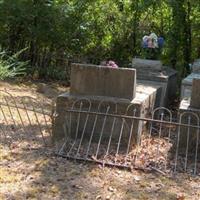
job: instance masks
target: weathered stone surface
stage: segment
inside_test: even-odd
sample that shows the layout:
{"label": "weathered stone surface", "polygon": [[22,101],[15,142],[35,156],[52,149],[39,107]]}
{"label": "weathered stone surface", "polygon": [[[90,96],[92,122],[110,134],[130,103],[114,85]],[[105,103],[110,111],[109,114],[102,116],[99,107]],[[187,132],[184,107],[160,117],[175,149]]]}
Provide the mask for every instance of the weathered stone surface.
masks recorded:
{"label": "weathered stone surface", "polygon": [[192,71],[195,73],[200,73],[200,59],[196,59],[198,60],[195,60],[192,66]]}
{"label": "weathered stone surface", "polygon": [[160,83],[152,81],[140,80],[137,81],[139,87],[139,85],[140,85],[144,87],[144,88],[147,87],[151,87],[155,89],[156,91],[156,98],[154,104],[155,109],[157,107],[163,106],[165,103],[165,93],[166,93],[164,88],[166,87],[166,83]]}
{"label": "weathered stone surface", "polygon": [[[185,78],[182,82],[181,91],[181,102],[179,108],[179,115],[184,114],[185,117],[182,118],[181,122],[187,124],[189,123],[188,115],[191,115],[190,123],[191,125],[195,125],[195,127],[198,123],[198,119],[195,116],[190,114],[192,113],[199,117],[200,117],[200,92],[199,94],[200,88],[200,74],[196,73],[191,73],[190,75]],[[189,141],[187,137],[188,133],[188,127],[180,127],[180,141],[179,146],[180,150],[186,151],[185,150],[187,146],[187,142],[189,142],[189,144],[188,148],[192,151],[196,145],[197,139],[197,131],[199,131],[195,128],[190,128],[189,139]]]}
{"label": "weathered stone surface", "polygon": [[72,64],[71,77],[71,84],[70,93],[73,95],[82,95],[101,96],[112,97],[123,98],[131,100],[135,97],[136,91],[136,70],[134,69],[118,68],[119,69],[104,67],[106,66],[102,66],[83,64]]}
{"label": "weathered stone surface", "polygon": [[200,79],[193,79],[192,90],[191,99],[190,106],[194,108],[200,109]]}
{"label": "weathered stone surface", "polygon": [[[161,87],[157,93],[157,98],[155,107],[156,106],[162,106],[167,107],[170,103],[176,97],[177,87],[177,71],[176,71],[171,68],[164,66],[163,65],[160,69],[161,61],[157,61],[158,64],[154,66],[159,66],[155,67],[151,66],[147,67],[137,65],[141,67],[135,67],[137,70],[137,82],[141,82],[144,83],[149,82],[150,85],[157,86]],[[145,64],[145,61],[150,64],[154,64],[154,61],[150,60],[138,59],[133,59],[133,67],[135,66],[134,62],[135,60],[142,63],[143,61]]]}
{"label": "weathered stone surface", "polygon": [[200,79],[200,74],[196,73],[192,73],[190,74],[186,77],[186,78],[182,80],[182,85],[187,85],[192,86],[193,79]]}
{"label": "weathered stone surface", "polygon": [[[184,116],[181,121],[181,122],[187,124],[189,123],[196,126],[198,124],[198,120],[195,116],[195,115],[199,117],[200,117],[200,92],[199,94],[200,88],[200,75],[198,74],[192,73],[182,81],[182,99],[180,104],[179,111],[180,115],[184,113],[185,118]],[[197,138],[197,131],[199,131],[195,128],[190,128],[190,130],[189,137],[190,135],[189,141],[187,137],[188,133],[188,127],[180,127],[180,142],[179,147],[184,151],[187,145],[188,140],[189,142],[189,149],[194,150],[194,146],[196,146]],[[188,121],[188,115],[192,116],[191,117],[190,121]],[[190,114],[193,113],[192,115]]]}
{"label": "weathered stone surface", "polygon": [[[188,149],[189,147],[189,153],[190,153],[194,154],[195,146],[196,148],[197,136],[199,130],[196,128],[190,128],[189,131],[189,141],[188,138],[188,127],[182,126],[181,125],[180,129],[177,129],[177,131],[179,130],[180,131],[179,146],[179,150],[185,152],[187,146],[187,142],[189,142]],[[194,108],[190,106],[190,98],[184,98],[181,102],[179,108],[179,115],[185,114],[184,115],[181,120],[181,123],[186,124],[188,124],[196,126],[198,125],[198,120],[196,117],[197,115],[200,119],[200,109]],[[189,118],[190,115],[190,120]],[[191,114],[192,113],[194,114]]]}
{"label": "weathered stone surface", "polygon": [[[95,118],[94,115],[89,116],[86,128],[84,128],[85,121],[87,114],[81,114],[80,122],[77,130],[77,114],[73,113],[70,119],[66,118],[68,114],[65,109],[70,109],[74,101],[82,100],[83,98],[91,101],[91,111],[97,112],[99,103],[103,101],[110,104],[117,103],[117,114],[124,115],[126,112],[127,107],[131,105],[132,111],[136,108],[136,116],[141,117],[147,117],[148,115],[153,109],[155,105],[155,101],[159,99],[161,95],[161,87],[160,85],[145,83],[139,83],[136,88],[136,71],[133,69],[116,69],[92,65],[73,64],[71,74],[71,85],[70,92],[61,95],[57,98],[56,107],[56,116],[53,125],[53,142],[63,139],[65,130],[64,126],[69,126],[69,121],[71,121],[71,130],[67,133],[70,138],[74,138],[78,133],[78,137],[81,137],[82,131],[85,130],[84,137],[85,141],[89,139],[92,131]],[[103,116],[99,116],[95,126],[94,140],[97,140],[102,134],[102,140],[106,142],[110,137],[113,120],[111,117],[107,117],[105,126],[103,130],[103,136],[102,131]],[[137,142],[140,136],[144,122],[135,120],[132,135],[131,142],[132,144]],[[130,128],[132,124],[132,120],[126,120],[126,126],[123,131],[124,131],[121,139],[121,143],[127,145],[130,135]],[[122,122],[122,118],[117,118],[112,136],[115,144],[119,139]],[[158,89],[159,91],[159,95],[157,95]],[[83,110],[87,110],[84,106]]]}
{"label": "weathered stone surface", "polygon": [[191,73],[191,74],[186,77],[186,78],[182,80],[181,91],[181,99],[187,98],[191,97],[192,85],[193,79],[200,79],[200,74],[196,73]]}
{"label": "weathered stone surface", "polygon": [[156,70],[157,71],[161,71],[162,69],[162,65],[161,61],[157,60],[150,60],[146,59],[134,58],[132,61],[132,67],[137,69],[142,70],[140,69],[152,71]]}
{"label": "weathered stone surface", "polygon": [[[144,117],[148,115],[150,111],[154,108],[154,106],[156,95],[156,87],[146,86],[139,84],[137,87],[136,97],[131,101],[124,99],[108,97],[92,96],[84,96],[84,98],[90,99],[92,103],[92,111],[97,111],[97,107],[102,100],[112,104],[114,102],[118,104],[117,114],[122,115],[126,113],[127,106],[132,105],[137,111],[136,116],[140,117]],[[65,123],[67,112],[65,110],[71,108],[72,104],[75,100],[83,99],[83,96],[73,95],[69,93],[61,94],[57,99],[56,105],[56,117],[54,121],[53,128],[53,141],[56,142],[64,137],[64,133],[63,124]],[[135,121],[131,141],[134,144],[140,136],[142,130],[143,122],[139,121]],[[106,127],[105,125],[103,137],[104,137],[106,142],[110,135],[111,124],[113,123],[113,118],[107,118]],[[89,139],[94,121],[94,116],[90,116],[86,129],[85,138]],[[119,132],[121,129],[122,120],[117,118],[113,138],[116,139],[119,137]],[[99,138],[102,126],[101,128],[100,124],[102,124],[102,120],[99,118],[95,131],[94,138]],[[125,129],[123,134],[122,143],[127,144],[130,132],[129,133],[130,129]],[[74,137],[75,132],[77,124],[76,115],[72,120],[72,130],[70,137]],[[80,130],[83,130],[84,125],[86,116],[80,120]],[[126,122],[131,128],[131,120]]]}

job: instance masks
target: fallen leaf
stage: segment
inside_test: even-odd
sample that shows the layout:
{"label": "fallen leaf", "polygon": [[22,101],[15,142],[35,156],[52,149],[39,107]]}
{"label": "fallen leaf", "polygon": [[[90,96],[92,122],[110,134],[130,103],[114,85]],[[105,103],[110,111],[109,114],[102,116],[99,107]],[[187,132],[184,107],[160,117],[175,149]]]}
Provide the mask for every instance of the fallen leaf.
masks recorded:
{"label": "fallen leaf", "polygon": [[132,177],[134,178],[133,179],[138,182],[139,181],[141,180],[141,177],[136,175]]}
{"label": "fallen leaf", "polygon": [[184,194],[178,194],[176,200],[185,200],[185,198]]}
{"label": "fallen leaf", "polygon": [[94,199],[97,200],[101,200],[101,198],[102,200],[101,195],[99,195]]}
{"label": "fallen leaf", "polygon": [[116,190],[115,188],[111,187],[110,188],[109,186],[108,191],[113,192],[117,191]]}
{"label": "fallen leaf", "polygon": [[106,200],[110,200],[110,196],[106,196]]}
{"label": "fallen leaf", "polygon": [[82,189],[83,187],[79,185],[75,184],[73,185],[72,186],[72,187],[78,189]]}

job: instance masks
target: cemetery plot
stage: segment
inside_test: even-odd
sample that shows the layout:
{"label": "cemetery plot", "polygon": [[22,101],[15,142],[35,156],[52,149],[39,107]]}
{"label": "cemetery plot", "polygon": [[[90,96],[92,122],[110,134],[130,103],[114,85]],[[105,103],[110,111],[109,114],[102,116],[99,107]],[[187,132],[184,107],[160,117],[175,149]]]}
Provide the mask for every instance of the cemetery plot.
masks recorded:
{"label": "cemetery plot", "polygon": [[[106,106],[103,111],[94,112],[90,110],[90,103],[86,104],[86,99],[78,101],[80,103],[75,102],[71,108],[66,111],[65,123],[63,125],[65,132],[65,138],[59,150],[58,155],[72,159],[82,160],[99,163],[105,165],[116,166],[131,169],[135,168],[151,170],[153,169],[163,173],[186,172],[191,173],[196,175],[200,173],[199,142],[199,117],[193,113],[182,113],[179,119],[175,121],[173,118],[172,114],[167,108],[158,108],[153,111],[151,118],[144,118],[135,116],[137,110],[133,110],[132,115],[127,112],[123,115],[118,115],[114,113],[108,113],[110,106]],[[135,123],[143,130],[138,133],[137,137],[133,137]],[[181,133],[186,129],[187,131],[187,136],[183,146],[183,141],[186,136]],[[133,138],[137,138],[136,140],[132,141]],[[131,108],[132,107],[128,107],[127,111]],[[88,120],[90,120],[90,124],[88,124]],[[194,135],[196,136],[194,140]]]}

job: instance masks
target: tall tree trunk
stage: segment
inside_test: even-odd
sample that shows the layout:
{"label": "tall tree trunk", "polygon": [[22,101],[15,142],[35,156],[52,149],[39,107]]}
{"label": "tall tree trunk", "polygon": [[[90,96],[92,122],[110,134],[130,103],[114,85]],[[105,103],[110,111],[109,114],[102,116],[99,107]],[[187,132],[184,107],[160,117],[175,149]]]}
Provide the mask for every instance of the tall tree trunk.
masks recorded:
{"label": "tall tree trunk", "polygon": [[183,51],[184,59],[184,64],[186,71],[186,73],[190,73],[190,69],[189,64],[191,61],[191,23],[190,19],[191,9],[191,5],[190,0],[188,0],[187,3],[186,14],[184,28],[184,53]]}
{"label": "tall tree trunk", "polygon": [[134,2],[132,4],[132,9],[134,13],[133,20],[133,31],[132,35],[133,43],[133,55],[136,56],[137,56],[137,43],[138,29],[139,21],[140,13],[138,12],[141,12],[137,9],[140,9],[137,7],[139,7],[138,3],[139,5],[138,1]]}

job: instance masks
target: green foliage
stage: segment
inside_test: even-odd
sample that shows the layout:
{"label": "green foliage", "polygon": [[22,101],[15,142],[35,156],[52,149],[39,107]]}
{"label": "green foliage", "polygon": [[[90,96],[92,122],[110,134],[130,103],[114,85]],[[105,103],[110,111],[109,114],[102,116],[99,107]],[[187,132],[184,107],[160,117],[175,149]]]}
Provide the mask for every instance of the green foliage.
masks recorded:
{"label": "green foliage", "polygon": [[27,69],[28,62],[23,62],[18,60],[18,58],[22,51],[15,54],[11,56],[9,56],[5,51],[1,51],[3,52],[0,52],[0,80],[3,80],[7,78],[12,78],[25,75],[26,67]]}
{"label": "green foliage", "polygon": [[55,80],[66,80],[67,78],[67,71],[62,69],[62,68],[51,66],[48,67],[44,69],[45,68],[40,68],[38,69],[38,73],[40,78]]}
{"label": "green foliage", "polygon": [[142,55],[141,48],[141,38],[151,32],[164,36],[166,43],[162,55],[165,63],[170,65],[173,60],[175,68],[177,63],[181,63],[183,67],[183,74],[188,71],[188,64],[194,59],[200,56],[200,39],[199,35],[200,9],[200,5],[199,1],[191,0],[14,0],[0,0],[0,45],[14,54],[24,48],[28,48],[21,56],[23,60],[29,60],[32,67],[31,73],[38,72],[40,77],[53,76],[58,77],[60,72],[66,69],[65,63],[69,60],[76,61],[84,61],[96,63],[106,59],[112,59],[122,66],[130,62],[133,57]]}

